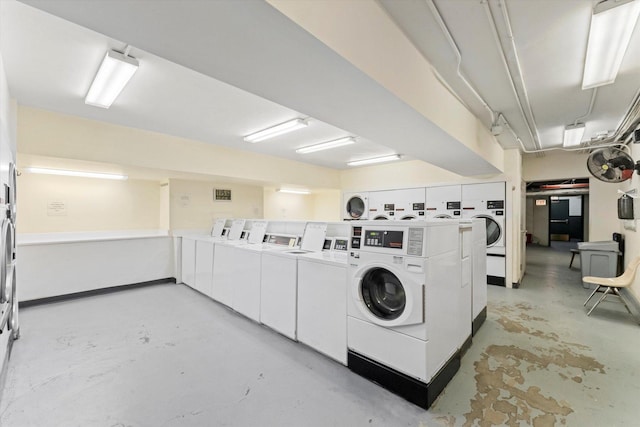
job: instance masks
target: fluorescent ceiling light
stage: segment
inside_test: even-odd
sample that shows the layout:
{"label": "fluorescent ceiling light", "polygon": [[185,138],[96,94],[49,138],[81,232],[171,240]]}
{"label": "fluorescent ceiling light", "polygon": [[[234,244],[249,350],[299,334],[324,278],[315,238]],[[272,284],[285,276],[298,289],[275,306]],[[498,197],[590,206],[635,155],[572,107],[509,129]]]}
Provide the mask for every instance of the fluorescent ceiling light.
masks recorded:
{"label": "fluorescent ceiling light", "polygon": [[374,158],[359,160],[355,161],[351,161],[346,164],[349,166],[357,166],[371,164],[379,163],[397,160],[401,159],[401,155],[397,154],[393,154],[395,155],[391,155]]}
{"label": "fluorescent ceiling light", "polygon": [[280,135],[291,132],[304,127],[309,126],[306,120],[298,118],[298,119],[291,120],[269,128],[251,134],[244,137],[244,141],[253,143],[261,141]]}
{"label": "fluorescent ceiling light", "polygon": [[573,125],[568,125],[565,127],[563,139],[563,147],[570,147],[580,145],[582,141],[583,136],[585,132],[585,125],[581,123]]}
{"label": "fluorescent ceiling light", "polygon": [[134,58],[110,49],[106,54],[86,96],[85,103],[91,105],[103,108],[109,108],[124,88],[139,67],[139,62]]}
{"label": "fluorescent ceiling light", "polygon": [[303,189],[281,188],[276,190],[277,192],[295,194],[301,194],[306,195],[311,193],[310,190],[304,189]]}
{"label": "fluorescent ceiling light", "polygon": [[598,3],[595,7],[592,14],[583,79],[582,89],[588,89],[613,83],[619,70],[640,12],[640,1],[630,0],[621,0],[617,1],[609,0]]}
{"label": "fluorescent ceiling light", "polygon": [[344,137],[336,140],[325,142],[296,149],[296,153],[303,154],[311,153],[324,150],[331,149],[352,144],[356,142],[354,137]]}
{"label": "fluorescent ceiling light", "polygon": [[43,174],[58,175],[81,177],[96,178],[118,180],[127,180],[129,176],[125,175],[111,174],[107,173],[85,172],[67,170],[53,169],[34,167],[28,167],[24,170],[31,173]]}

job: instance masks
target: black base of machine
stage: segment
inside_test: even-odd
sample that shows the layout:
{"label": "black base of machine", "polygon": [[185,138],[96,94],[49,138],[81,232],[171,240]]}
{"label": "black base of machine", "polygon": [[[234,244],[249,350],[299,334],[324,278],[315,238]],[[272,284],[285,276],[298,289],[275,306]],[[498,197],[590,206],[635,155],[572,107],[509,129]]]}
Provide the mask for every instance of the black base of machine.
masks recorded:
{"label": "black base of machine", "polygon": [[483,309],[473,321],[472,324],[472,336],[474,336],[483,324],[485,321],[487,317],[487,307],[484,307]]}
{"label": "black base of machine", "polygon": [[487,284],[506,287],[506,282],[505,277],[503,277],[487,275]]}
{"label": "black base of machine", "polygon": [[460,355],[460,357],[462,357],[466,354],[467,350],[471,347],[472,341],[472,335],[469,335],[461,347],[459,351]]}
{"label": "black base of machine", "polygon": [[355,352],[349,350],[347,364],[350,370],[372,381],[422,408],[427,409],[431,406],[436,399],[460,368],[460,353],[456,352],[440,371],[433,377],[431,382],[427,384],[422,382],[381,364]]}

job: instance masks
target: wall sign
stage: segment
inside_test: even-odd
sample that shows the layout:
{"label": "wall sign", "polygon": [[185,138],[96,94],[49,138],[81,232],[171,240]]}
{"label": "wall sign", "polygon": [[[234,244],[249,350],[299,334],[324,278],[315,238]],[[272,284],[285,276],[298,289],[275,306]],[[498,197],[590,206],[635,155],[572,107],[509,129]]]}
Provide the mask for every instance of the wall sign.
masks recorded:
{"label": "wall sign", "polygon": [[47,215],[50,216],[67,216],[67,212],[66,203],[63,201],[49,201],[47,204]]}
{"label": "wall sign", "polygon": [[231,190],[229,189],[214,189],[213,191],[214,201],[231,201]]}
{"label": "wall sign", "polygon": [[536,199],[536,206],[546,206],[547,202],[546,204],[546,199]]}

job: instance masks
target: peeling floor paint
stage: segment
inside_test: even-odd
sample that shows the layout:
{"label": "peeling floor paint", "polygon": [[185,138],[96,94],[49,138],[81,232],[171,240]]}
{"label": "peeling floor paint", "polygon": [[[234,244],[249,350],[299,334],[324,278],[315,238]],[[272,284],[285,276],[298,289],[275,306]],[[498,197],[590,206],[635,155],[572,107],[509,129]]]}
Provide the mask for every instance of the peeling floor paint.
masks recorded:
{"label": "peeling floor paint", "polygon": [[[464,415],[465,419],[464,427],[505,425],[509,426],[530,425],[543,427],[567,424],[567,419],[574,411],[571,403],[553,396],[554,390],[539,384],[529,377],[532,372],[543,370],[547,372],[556,372],[562,380],[572,380],[577,388],[590,374],[605,374],[604,365],[582,352],[590,350],[588,346],[564,341],[557,333],[549,331],[548,321],[541,317],[533,316],[528,312],[537,311],[535,307],[525,303],[519,303],[512,306],[504,305],[489,305],[489,316],[508,333],[529,335],[534,340],[530,347],[493,344],[487,346],[481,354],[481,359],[474,362],[475,378],[477,391],[470,402],[471,410]],[[576,369],[582,374],[577,376]]]}

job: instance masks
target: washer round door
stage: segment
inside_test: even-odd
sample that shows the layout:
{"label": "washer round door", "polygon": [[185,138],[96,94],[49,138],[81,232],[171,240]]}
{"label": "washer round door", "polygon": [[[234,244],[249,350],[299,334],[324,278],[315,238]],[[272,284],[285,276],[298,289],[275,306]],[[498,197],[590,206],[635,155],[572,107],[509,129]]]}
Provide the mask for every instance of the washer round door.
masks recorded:
{"label": "washer round door", "polygon": [[407,296],[404,288],[397,276],[390,271],[381,267],[370,269],[363,277],[360,286],[360,292],[364,303],[371,314],[380,319],[385,320],[393,320],[399,318],[403,313],[407,304]]}
{"label": "washer round door", "polygon": [[434,218],[443,219],[450,219],[453,217],[447,214],[439,214],[434,217]]}
{"label": "washer round door", "polygon": [[387,216],[383,215],[379,215],[375,217],[374,220],[389,220],[389,218]]}
{"label": "washer round door", "polygon": [[401,220],[414,220],[418,218],[414,215],[406,215],[401,218]]}
{"label": "washer round door", "polygon": [[346,210],[349,215],[352,219],[360,219],[365,212],[365,203],[360,196],[352,196],[348,201],[346,205]]}
{"label": "washer round door", "polygon": [[480,215],[473,218],[480,218],[485,220],[486,224],[486,237],[487,241],[486,242],[488,247],[494,246],[501,238],[502,234],[502,230],[500,226],[496,220],[492,217],[483,215]]}

